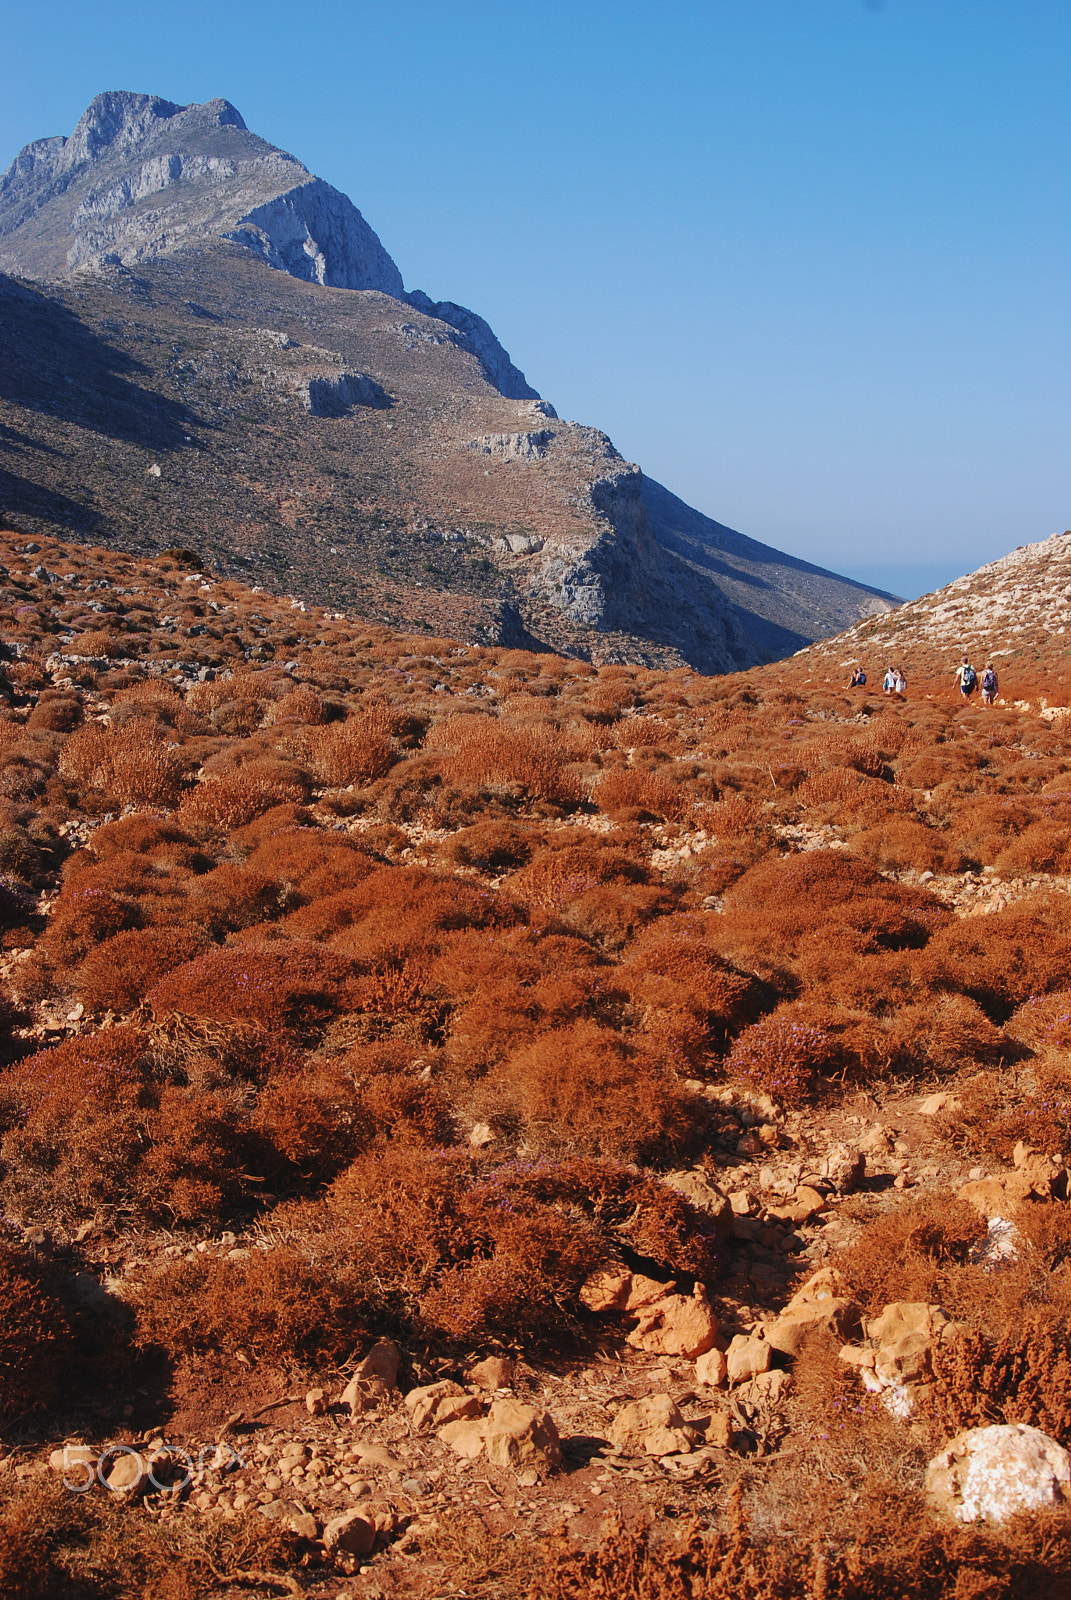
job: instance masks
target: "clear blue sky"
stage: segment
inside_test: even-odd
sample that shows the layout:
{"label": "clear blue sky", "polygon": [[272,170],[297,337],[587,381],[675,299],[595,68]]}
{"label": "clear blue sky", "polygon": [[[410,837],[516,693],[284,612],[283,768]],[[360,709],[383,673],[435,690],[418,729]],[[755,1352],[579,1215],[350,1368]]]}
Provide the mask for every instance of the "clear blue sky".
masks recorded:
{"label": "clear blue sky", "polygon": [[112,0],[100,7],[58,0],[43,8],[0,0],[4,88],[0,106],[0,167],[29,139],[70,131],[87,102],[105,87],[151,91],[182,103],[225,95],[255,129],[353,197],[399,264],[407,285],[468,304],[487,317],[531,382],[567,416],[605,428],[621,451],[707,513],[781,548],[910,595],[1069,525],[1069,92],[1071,9],[1066,0],[556,0],[522,7],[483,0],[321,0],[305,7],[290,0]]}

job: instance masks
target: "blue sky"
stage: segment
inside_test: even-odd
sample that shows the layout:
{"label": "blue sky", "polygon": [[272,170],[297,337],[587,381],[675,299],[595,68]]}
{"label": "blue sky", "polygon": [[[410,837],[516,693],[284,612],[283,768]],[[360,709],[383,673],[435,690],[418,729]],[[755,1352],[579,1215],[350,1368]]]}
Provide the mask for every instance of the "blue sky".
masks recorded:
{"label": "blue sky", "polygon": [[551,0],[526,8],[474,0],[323,0],[307,8],[273,0],[110,0],[105,8],[56,0],[44,10],[0,0],[5,86],[0,106],[0,167],[29,139],[70,130],[89,99],[104,88],[136,88],[182,102],[227,96],[253,128],[352,196],[398,262],[408,286],[470,305],[487,318],[531,381],[564,415],[605,428],[621,451],[702,510],[782,549],[911,595],[1069,524],[1069,78],[1071,10],[1065,0]]}

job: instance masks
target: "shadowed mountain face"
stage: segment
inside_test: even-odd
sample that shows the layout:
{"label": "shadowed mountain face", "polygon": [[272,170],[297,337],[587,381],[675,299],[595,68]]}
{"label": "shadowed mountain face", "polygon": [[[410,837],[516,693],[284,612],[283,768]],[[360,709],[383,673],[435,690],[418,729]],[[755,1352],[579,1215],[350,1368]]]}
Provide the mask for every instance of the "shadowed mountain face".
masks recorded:
{"label": "shadowed mountain face", "polygon": [[686,663],[714,673],[777,658],[888,607],[892,598],[784,555],[713,522],[625,463],[599,430],[558,420],[475,312],[405,289],[398,269],[352,202],[252,132],[225,99],[185,108],[152,96],[115,92],[97,97],[70,136],[36,140],[0,178],[0,276],[0,512],[28,529],[53,524],[142,551],[192,543],[219,565],[308,597],[413,625],[611,659]]}

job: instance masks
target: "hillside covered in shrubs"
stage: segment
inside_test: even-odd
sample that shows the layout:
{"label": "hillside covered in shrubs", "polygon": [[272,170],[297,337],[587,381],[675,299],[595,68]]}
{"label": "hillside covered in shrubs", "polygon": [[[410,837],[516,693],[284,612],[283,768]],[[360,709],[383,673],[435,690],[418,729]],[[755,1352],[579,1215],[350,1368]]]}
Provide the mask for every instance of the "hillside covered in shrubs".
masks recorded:
{"label": "hillside covered in shrubs", "polygon": [[[469,1594],[718,1596],[1027,1594],[1039,1570],[1027,1535],[944,1534],[921,1508],[922,1467],[951,1431],[989,1421],[1026,1422],[1070,1443],[1067,1158],[1071,1153],[1071,679],[1066,655],[1030,637],[1003,654],[999,703],[963,705],[951,681],[958,652],[911,671],[908,697],[854,688],[824,646],[769,668],[717,679],[408,636],[222,581],[182,549],[152,560],[0,534],[0,968],[4,981],[0,1127],[0,1424],[3,1434],[0,1588],[32,1557],[43,1594],[162,1593]],[[563,1440],[568,1473],[526,1519],[502,1487],[483,1498],[507,1523],[444,1488],[448,1468],[383,1477],[396,1543],[343,1578],[313,1519],[300,1535],[220,1495],[200,1518],[184,1500],[76,1501],[51,1487],[47,1451],[70,1440],[212,1438],[278,1403],[291,1434],[325,1416],[361,1357],[385,1338],[400,1348],[402,1389],[462,1378],[481,1355],[519,1362],[518,1391],[609,1407]],[[864,1320],[899,1302],[939,1305],[961,1334],[935,1354],[908,1422],[867,1394],[830,1331],[772,1362],[785,1381],[733,1400],[732,1379],[704,1385],[663,1341],[628,1345],[630,1295],[601,1306],[590,1287],[616,1272],[713,1308],[718,1348],[766,1337],[802,1283],[824,1266]],[[676,1407],[726,1415],[726,1442],[701,1475],[654,1465],[598,1489],[610,1509],[659,1515],[641,1531],[597,1532],[570,1501],[597,1482],[613,1404],[650,1393],[655,1366]],[[1049,1573],[1071,1573],[1066,1524],[1043,1520]],[[997,1272],[983,1248],[996,1215],[1017,1238]],[[1003,1183],[1000,1213],[961,1190]],[[680,1533],[692,1511],[723,1532]]]}

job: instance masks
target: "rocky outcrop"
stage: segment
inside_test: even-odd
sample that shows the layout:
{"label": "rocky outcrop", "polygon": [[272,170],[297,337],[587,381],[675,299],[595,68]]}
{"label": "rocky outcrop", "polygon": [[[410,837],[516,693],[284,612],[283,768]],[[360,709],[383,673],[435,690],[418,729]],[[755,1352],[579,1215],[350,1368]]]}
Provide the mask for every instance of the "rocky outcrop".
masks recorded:
{"label": "rocky outcrop", "polygon": [[985,1521],[998,1524],[1017,1514],[1066,1504],[1071,1497],[1071,1461],[1065,1449],[1038,1429],[1025,1425],[995,1425],[961,1432],[928,1463],[924,1489],[932,1508],[961,1522]]}
{"label": "rocky outcrop", "polygon": [[367,374],[356,372],[343,372],[338,374],[311,377],[298,385],[296,392],[306,411],[317,417],[341,417],[357,406],[387,409],[391,406],[391,399],[382,386]]}
{"label": "rocky outcrop", "polygon": [[224,236],[255,251],[272,267],[309,282],[350,289],[376,289],[400,299],[403,293],[402,276],[359,211],[347,197],[320,179],[312,178],[251,210]]}
{"label": "rocky outcrop", "polygon": [[523,373],[516,367],[486,321],[470,310],[450,301],[433,302],[423,291],[415,290],[404,297],[417,310],[448,324],[460,334],[462,346],[477,357],[488,379],[502,396],[513,399],[539,399],[538,392],[528,384]]}
{"label": "rocky outcrop", "polygon": [[546,454],[547,447],[556,435],[549,428],[529,432],[513,433],[499,433],[482,436],[472,441],[466,448],[497,459],[524,461],[540,459]]}

